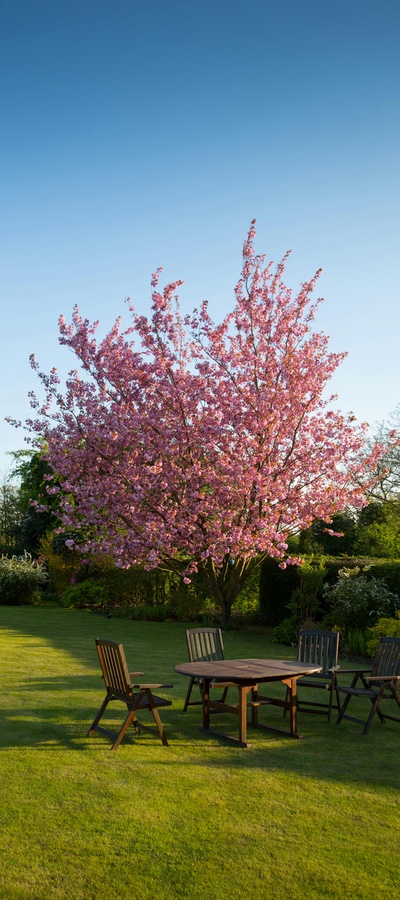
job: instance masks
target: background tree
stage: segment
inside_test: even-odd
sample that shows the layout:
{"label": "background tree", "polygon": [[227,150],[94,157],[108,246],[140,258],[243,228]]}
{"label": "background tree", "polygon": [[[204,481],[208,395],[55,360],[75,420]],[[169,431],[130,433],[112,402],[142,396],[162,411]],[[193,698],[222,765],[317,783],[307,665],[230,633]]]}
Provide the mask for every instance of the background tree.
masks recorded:
{"label": "background tree", "polygon": [[330,524],[321,520],[317,520],[306,530],[300,533],[298,549],[300,553],[308,554],[315,553],[321,553],[325,555],[334,556],[352,555],[357,531],[357,518],[356,511],[346,510],[333,516]]}
{"label": "background tree", "polygon": [[359,514],[354,547],[354,551],[357,555],[362,556],[381,558],[400,558],[400,501],[380,502],[375,501],[366,506]]}
{"label": "background tree", "polygon": [[[50,497],[47,493],[48,479],[53,477],[54,473],[44,456],[43,450],[39,452],[33,452],[23,450],[12,453],[14,464],[12,476],[19,479],[19,484],[15,494],[18,511],[18,521],[15,531],[15,544],[19,553],[26,552],[37,555],[40,548],[40,542],[47,532],[53,531],[61,523],[56,514],[59,503],[58,496]],[[42,509],[39,515],[37,511],[38,507]]]}
{"label": "background tree", "polygon": [[12,481],[12,475],[5,475],[0,484],[0,553],[7,555],[15,553],[18,549],[18,531],[21,520],[21,513],[19,503],[19,495],[18,488]]}
{"label": "background tree", "polygon": [[375,441],[387,447],[386,452],[378,459],[375,482],[370,492],[371,499],[380,502],[387,502],[400,501],[400,447],[399,443],[400,433],[400,403],[387,421],[380,424],[374,438],[366,442],[366,451],[368,454]]}
{"label": "background tree", "polygon": [[40,445],[47,444],[47,460],[61,482],[48,488],[53,495],[61,491],[62,522],[69,528],[89,524],[93,534],[83,551],[111,553],[119,566],[141,563],[150,568],[159,566],[181,572],[186,584],[200,572],[211,595],[229,620],[231,607],[248,577],[268,554],[287,563],[287,539],[321,517],[326,522],[347,506],[362,507],[381,448],[375,447],[362,459],[366,429],[332,408],[324,389],[345,354],[329,353],[327,336],[311,331],[316,307],[310,300],[318,275],[302,285],[296,298],[282,281],[286,256],[275,271],[253,250],[254,222],[243,249],[243,270],[235,291],[236,304],[220,325],[213,325],[206,303],[183,319],[174,293],[181,282],[168,285],[161,294],[157,289],[160,270],[153,276],[152,319],[138,316],[130,303],[132,326],[121,332],[120,319],[101,342],[95,341],[96,324],[81,318],[75,306],[71,326],[60,317],[60,342],[75,354],[84,372],[71,371],[62,395],[56,370],[47,375],[39,373],[36,361],[31,361],[45,388],[45,402],[31,398],[37,417],[27,423]]}

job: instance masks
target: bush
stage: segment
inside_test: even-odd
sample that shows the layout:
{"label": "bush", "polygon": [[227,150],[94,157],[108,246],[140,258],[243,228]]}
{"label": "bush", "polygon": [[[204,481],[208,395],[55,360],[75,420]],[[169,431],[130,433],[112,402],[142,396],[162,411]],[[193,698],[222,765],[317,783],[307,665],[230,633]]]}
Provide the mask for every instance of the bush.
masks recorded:
{"label": "bush", "polygon": [[[287,610],[294,590],[300,586],[301,574],[301,566],[289,566],[284,570],[280,569],[278,560],[270,558],[263,562],[260,575],[259,596],[260,614],[261,620],[264,624],[276,626],[288,615]],[[344,568],[360,568],[368,566],[368,571],[363,572],[368,579],[376,578],[384,582],[390,591],[400,596],[400,560],[394,560],[342,557],[330,558],[324,557],[324,567],[326,571],[324,578],[324,584],[336,584],[340,570]],[[323,612],[328,612],[328,608],[324,608],[324,598],[322,593],[318,599]],[[309,561],[306,556],[305,562]]]}
{"label": "bush", "polygon": [[190,622],[199,621],[200,616],[205,613],[210,612],[214,607],[214,603],[203,595],[202,592],[191,586],[186,586],[182,584],[171,592],[169,607],[171,615],[175,620]]}
{"label": "bush", "polygon": [[346,635],[352,630],[365,632],[368,628],[374,625],[380,617],[391,616],[400,605],[400,600],[398,596],[390,592],[382,580],[375,578],[368,578],[364,573],[360,575],[360,568],[350,569],[345,568],[340,571],[337,583],[330,586],[326,584],[323,594],[324,599],[330,610],[325,617],[324,624],[328,627],[338,629]]}
{"label": "bush", "polygon": [[169,574],[158,569],[147,571],[141,566],[133,566],[129,568],[120,568],[115,565],[111,557],[101,556],[92,556],[87,559],[81,558],[76,573],[76,582],[78,583],[88,580],[101,581],[108,592],[111,602],[116,606],[123,604],[134,606],[144,603],[151,605],[157,605],[168,602],[172,586],[171,582],[174,577]]}
{"label": "bush", "polygon": [[299,628],[300,630],[301,620],[299,615],[293,615],[290,617],[286,617],[279,625],[274,628],[273,635],[273,640],[278,643],[292,646],[297,645]]}
{"label": "bush", "polygon": [[274,640],[279,643],[292,645],[297,643],[297,636],[299,629],[304,622],[314,622],[317,616],[324,579],[326,572],[324,556],[306,561],[302,566],[297,567],[297,576],[299,580],[299,586],[295,588],[287,605],[287,609],[291,611],[290,615],[283,620],[274,630]]}
{"label": "bush", "polygon": [[109,599],[108,592],[100,582],[90,582],[88,581],[68,588],[64,593],[62,599],[62,603],[66,608],[88,609],[86,608],[101,610],[107,609],[109,605]]}
{"label": "bush", "polygon": [[33,559],[29,553],[24,552],[22,556],[14,556],[10,558],[3,555],[0,559],[0,603],[4,605],[30,605],[37,597],[38,589],[46,583],[48,577],[44,565]]}
{"label": "bush", "polygon": [[344,654],[350,657],[359,657],[364,658],[368,655],[367,644],[367,632],[353,629],[350,629],[344,638],[342,644],[342,650]]}
{"label": "bush", "polygon": [[154,621],[159,622],[166,621],[170,616],[169,608],[165,605],[160,605],[140,604],[130,609],[129,613],[129,617],[135,620],[144,621]]}
{"label": "bush", "polygon": [[370,656],[374,657],[377,651],[380,640],[380,638],[384,636],[400,638],[400,610],[397,610],[394,618],[381,618],[376,625],[372,628],[370,630],[367,643],[367,651]]}
{"label": "bush", "polygon": [[45,559],[49,575],[50,583],[57,596],[61,597],[64,591],[71,586],[71,583],[76,576],[77,571],[81,565],[81,556],[75,551],[69,551],[65,547],[63,553],[56,551],[53,546],[54,537],[51,533],[42,538],[40,545],[40,550],[41,554]]}
{"label": "bush", "polygon": [[293,615],[298,616],[301,622],[308,620],[315,621],[319,608],[319,599],[321,595],[326,574],[325,561],[325,557],[322,556],[305,561],[298,569],[300,581],[299,587],[294,590],[288,608],[292,610]]}

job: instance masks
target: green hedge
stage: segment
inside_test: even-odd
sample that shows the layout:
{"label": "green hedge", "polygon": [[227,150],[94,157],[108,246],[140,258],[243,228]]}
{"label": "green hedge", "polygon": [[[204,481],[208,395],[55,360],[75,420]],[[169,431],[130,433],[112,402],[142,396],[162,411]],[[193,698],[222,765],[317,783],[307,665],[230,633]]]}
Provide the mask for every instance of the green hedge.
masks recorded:
{"label": "green hedge", "polygon": [[[260,594],[259,598],[260,610],[260,617],[264,625],[275,626],[280,624],[288,614],[287,605],[290,601],[293,591],[300,586],[300,566],[289,566],[283,570],[279,568],[279,561],[269,558],[262,564],[260,576]],[[325,565],[327,572],[323,584],[332,584],[336,583],[339,571],[343,568],[352,568],[359,567],[367,578],[377,578],[382,580],[390,591],[400,596],[400,560],[392,560],[346,557],[325,558]],[[368,567],[368,572],[364,570]]]}
{"label": "green hedge", "polygon": [[299,568],[295,566],[288,566],[285,570],[279,569],[279,561],[269,557],[262,564],[260,574],[259,594],[260,616],[262,623],[271,626],[275,626],[280,624],[288,613],[286,608],[291,598],[293,591],[300,586]]}

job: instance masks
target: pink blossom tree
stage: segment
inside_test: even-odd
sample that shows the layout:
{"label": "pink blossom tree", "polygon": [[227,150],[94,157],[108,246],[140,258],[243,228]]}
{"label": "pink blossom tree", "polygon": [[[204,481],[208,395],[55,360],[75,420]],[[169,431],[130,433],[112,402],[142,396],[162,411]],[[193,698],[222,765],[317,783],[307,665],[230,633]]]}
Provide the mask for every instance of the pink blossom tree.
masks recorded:
{"label": "pink blossom tree", "polygon": [[[365,455],[365,425],[357,426],[352,415],[345,416],[330,406],[334,397],[324,398],[325,386],[346,354],[328,352],[328,337],[311,329],[318,301],[312,304],[312,295],[319,272],[294,296],[282,281],[287,254],[274,271],[254,249],[254,221],[244,244],[242,274],[236,287],[234,308],[218,326],[213,324],[205,302],[191,315],[182,317],[176,293],[180,280],[158,292],[159,269],[153,277],[152,318],[139,317],[129,301],[132,324],[124,331],[119,318],[105,339],[96,341],[97,322],[90,324],[75,308],[70,326],[60,317],[60,341],[78,358],[82,372],[71,371],[62,394],[56,370],[47,375],[40,373],[34,357],[31,362],[46,389],[44,403],[30,395],[37,418],[26,422],[37,446],[46,446],[46,456],[62,488],[61,504],[64,527],[90,526],[82,551],[112,554],[117,565],[142,564],[181,572],[185,584],[198,572],[227,620],[246,579],[267,555],[282,559],[282,566],[295,561],[287,557],[287,538],[319,519],[328,520],[347,506],[362,507],[382,448],[375,446]],[[48,484],[49,493],[60,491],[60,486]]]}

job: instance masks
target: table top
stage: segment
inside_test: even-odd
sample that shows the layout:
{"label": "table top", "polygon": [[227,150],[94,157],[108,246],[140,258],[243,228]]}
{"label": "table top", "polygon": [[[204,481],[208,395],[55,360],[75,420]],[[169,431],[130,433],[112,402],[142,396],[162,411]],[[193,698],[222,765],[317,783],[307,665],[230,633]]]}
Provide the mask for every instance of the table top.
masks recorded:
{"label": "table top", "polygon": [[175,666],[175,671],[184,675],[200,678],[207,678],[217,681],[230,681],[236,683],[249,685],[269,681],[281,681],[286,678],[297,677],[321,672],[322,666],[298,662],[291,660],[265,659],[249,659],[204,661],[180,663]]}

